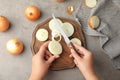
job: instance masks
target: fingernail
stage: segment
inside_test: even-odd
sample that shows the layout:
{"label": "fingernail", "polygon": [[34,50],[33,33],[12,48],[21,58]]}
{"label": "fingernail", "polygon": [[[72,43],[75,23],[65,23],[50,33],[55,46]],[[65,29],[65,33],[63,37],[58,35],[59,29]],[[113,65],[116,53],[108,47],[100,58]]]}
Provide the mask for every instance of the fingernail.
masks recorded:
{"label": "fingernail", "polygon": [[68,56],[71,57],[71,55]]}
{"label": "fingernail", "polygon": [[61,57],[58,55],[57,55],[53,55],[57,58]]}
{"label": "fingernail", "polygon": [[71,49],[73,49],[73,47],[71,46],[68,47]]}

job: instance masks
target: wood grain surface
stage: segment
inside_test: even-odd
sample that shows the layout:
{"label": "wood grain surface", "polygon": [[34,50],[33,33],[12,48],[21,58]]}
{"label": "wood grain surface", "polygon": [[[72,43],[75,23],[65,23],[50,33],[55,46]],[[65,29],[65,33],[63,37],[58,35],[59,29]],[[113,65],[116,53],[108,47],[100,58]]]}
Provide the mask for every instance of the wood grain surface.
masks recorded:
{"label": "wood grain surface", "polygon": [[[63,38],[62,39],[60,42],[62,46],[62,50],[63,49],[61,56],[60,54],[60,58],[56,59],[52,64],[50,68],[52,70],[58,70],[65,69],[74,68],[75,66],[74,61],[73,63],[73,58],[69,58],[70,52],[71,54],[70,50],[66,44]],[[35,30],[33,31],[32,40],[31,47],[33,55],[35,55],[38,51],[40,48],[40,46],[45,42],[41,42],[36,39],[36,33],[38,30],[39,29],[43,28],[48,30],[49,34],[49,37],[47,41],[49,40],[53,40],[51,38],[51,30],[49,28],[49,21],[53,18],[50,18],[48,19],[43,22],[42,22],[36,26]],[[84,46],[85,48],[86,45],[84,36],[80,26],[78,23],[72,20],[64,18],[59,18],[63,23],[66,22],[67,22],[71,23],[74,27],[74,34],[70,37],[68,38],[70,39],[75,38],[73,37],[78,38],[82,41],[82,46]]]}

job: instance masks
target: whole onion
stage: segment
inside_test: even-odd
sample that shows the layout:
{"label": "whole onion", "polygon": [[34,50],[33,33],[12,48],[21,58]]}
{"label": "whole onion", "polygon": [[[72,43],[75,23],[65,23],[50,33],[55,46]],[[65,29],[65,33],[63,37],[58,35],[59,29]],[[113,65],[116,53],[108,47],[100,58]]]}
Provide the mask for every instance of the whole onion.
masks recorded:
{"label": "whole onion", "polygon": [[4,32],[5,31],[9,28],[10,24],[8,19],[6,17],[2,16],[0,16],[0,32]]}
{"label": "whole onion", "polygon": [[7,50],[10,54],[17,55],[22,53],[23,49],[23,44],[19,39],[13,38],[14,39],[10,39],[7,43]]}

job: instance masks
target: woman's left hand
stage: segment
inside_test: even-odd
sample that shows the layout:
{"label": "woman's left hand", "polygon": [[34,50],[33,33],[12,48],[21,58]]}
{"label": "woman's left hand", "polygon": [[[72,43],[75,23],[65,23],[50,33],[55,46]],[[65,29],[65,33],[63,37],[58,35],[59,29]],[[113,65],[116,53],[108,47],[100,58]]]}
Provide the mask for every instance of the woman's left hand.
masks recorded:
{"label": "woman's left hand", "polygon": [[48,71],[48,69],[53,61],[60,56],[53,56],[47,49],[49,42],[50,41],[46,42],[40,47],[40,48],[37,54],[33,56],[32,61],[32,72],[29,80],[43,80],[43,79]]}

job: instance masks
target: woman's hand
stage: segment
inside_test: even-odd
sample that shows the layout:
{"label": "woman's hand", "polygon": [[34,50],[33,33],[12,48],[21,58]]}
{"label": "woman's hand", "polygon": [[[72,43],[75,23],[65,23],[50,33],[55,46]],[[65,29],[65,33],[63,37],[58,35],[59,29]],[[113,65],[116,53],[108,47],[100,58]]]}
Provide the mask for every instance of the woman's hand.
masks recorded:
{"label": "woman's hand", "polygon": [[32,72],[29,80],[43,80],[43,79],[48,71],[48,69],[53,61],[60,56],[53,56],[47,49],[49,42],[50,41],[46,42],[40,47],[40,48],[37,54],[33,56],[32,63]]}
{"label": "woman's hand", "polygon": [[87,80],[99,80],[97,76],[94,71],[93,64],[93,57],[92,53],[81,46],[79,46],[75,44],[74,43],[75,48],[79,49],[78,50],[78,53],[77,53],[72,49],[71,48],[71,53],[70,57],[73,57],[74,59],[74,61],[76,65],[85,77],[86,79]]}

